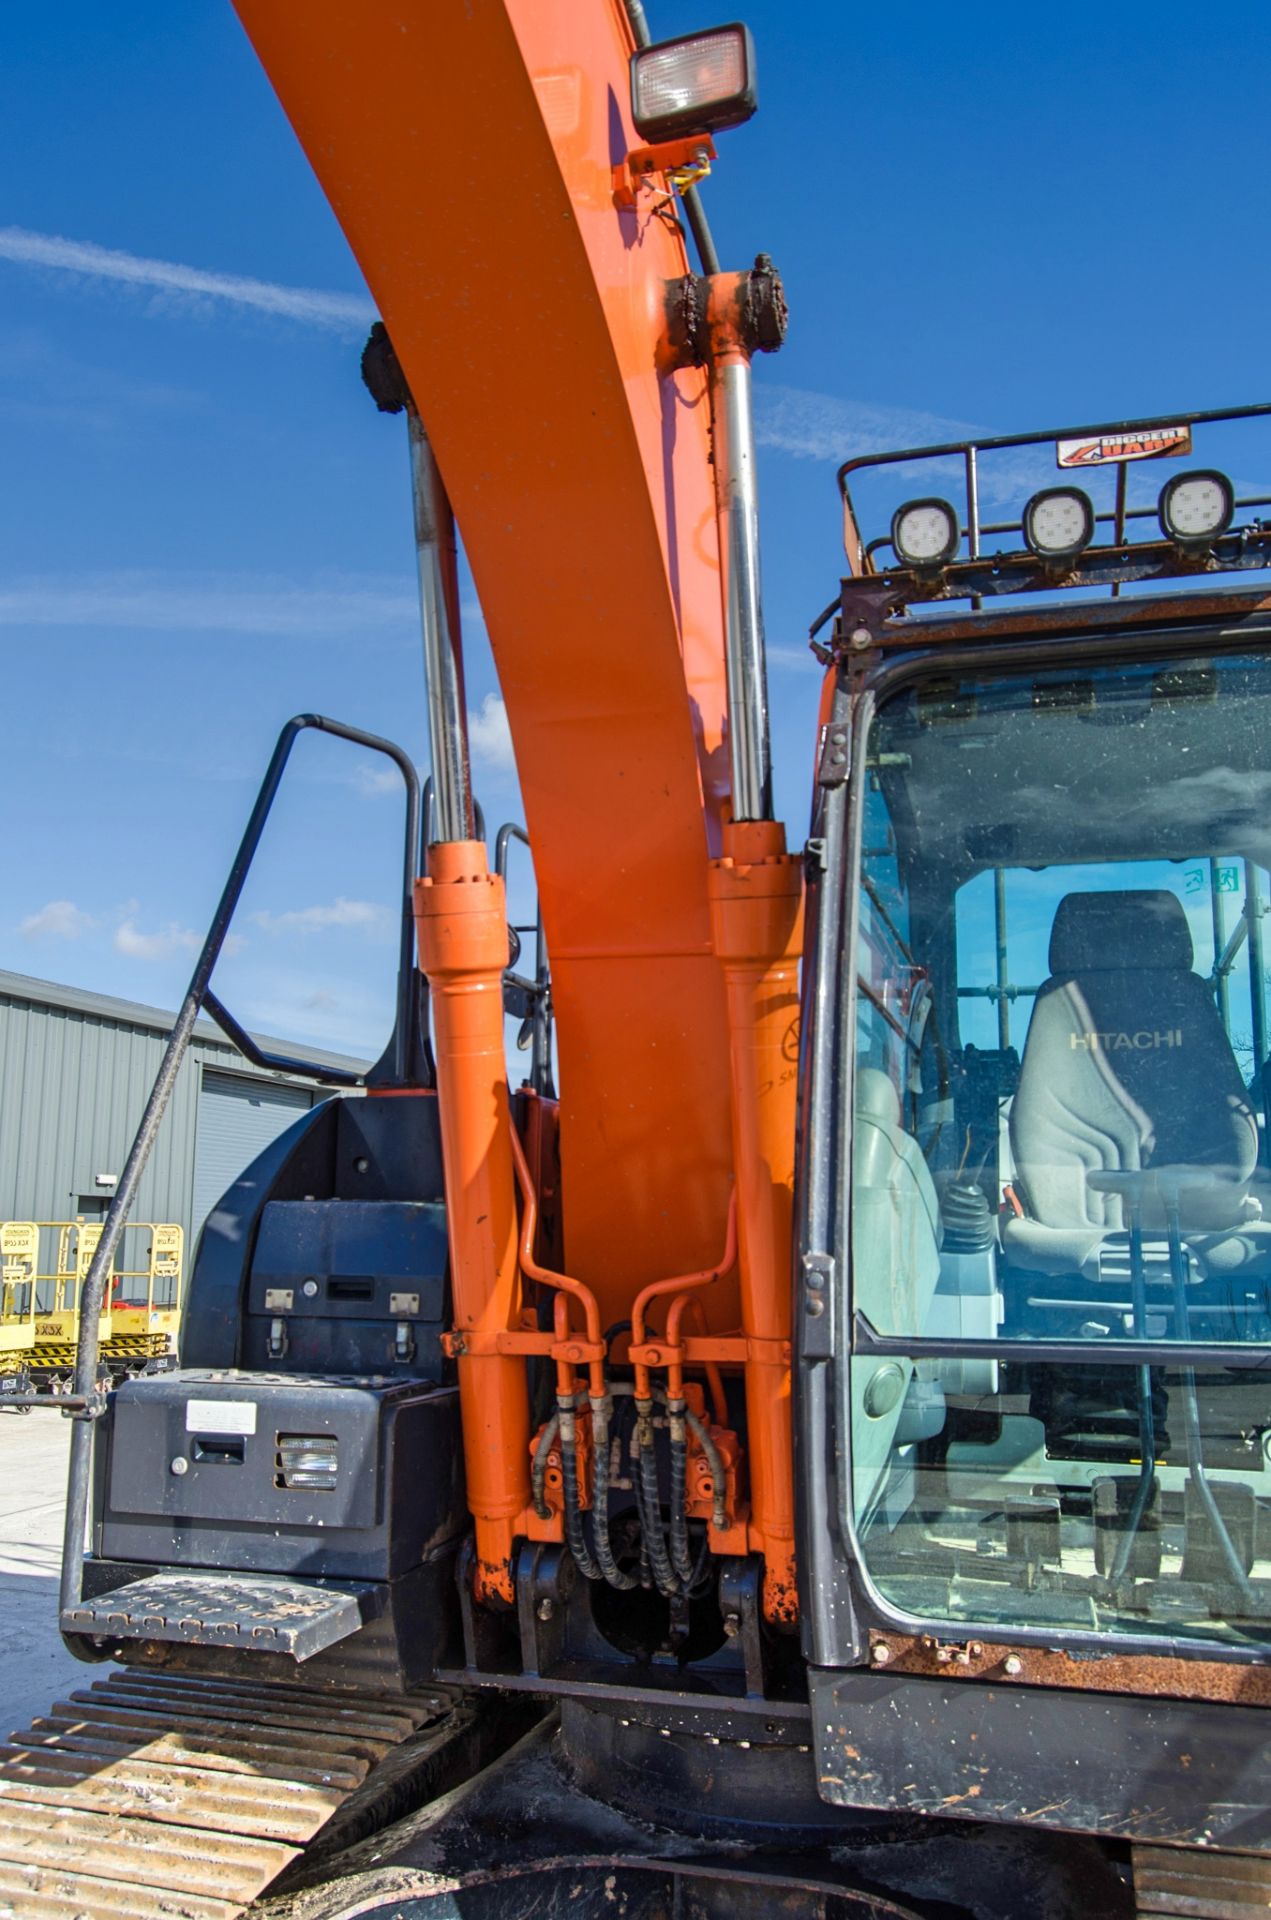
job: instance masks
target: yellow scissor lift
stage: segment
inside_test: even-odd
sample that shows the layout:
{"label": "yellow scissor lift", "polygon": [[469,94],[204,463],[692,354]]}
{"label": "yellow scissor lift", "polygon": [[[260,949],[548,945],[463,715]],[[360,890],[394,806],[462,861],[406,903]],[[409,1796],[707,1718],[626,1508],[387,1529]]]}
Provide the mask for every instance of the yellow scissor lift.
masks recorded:
{"label": "yellow scissor lift", "polygon": [[[116,1266],[101,1311],[99,1349],[101,1368],[115,1377],[159,1363],[175,1364],[181,1301],[184,1235],[177,1223],[133,1222],[125,1227]],[[102,1223],[78,1220],[35,1223],[41,1236],[55,1236],[55,1266],[36,1273],[33,1339],[28,1368],[37,1385],[56,1392],[69,1389],[74,1364],[82,1288],[103,1230]]]}
{"label": "yellow scissor lift", "polygon": [[37,1222],[11,1221],[0,1223],[0,1395],[22,1393],[31,1389],[31,1358],[35,1343],[36,1289],[40,1235]]}

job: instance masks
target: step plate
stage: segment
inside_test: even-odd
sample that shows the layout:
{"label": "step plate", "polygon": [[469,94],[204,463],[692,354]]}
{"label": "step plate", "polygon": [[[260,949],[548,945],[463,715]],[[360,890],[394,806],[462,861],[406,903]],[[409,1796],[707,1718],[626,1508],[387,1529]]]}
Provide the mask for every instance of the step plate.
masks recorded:
{"label": "step plate", "polygon": [[1132,1850],[1134,1888],[1138,1920],[1175,1920],[1175,1916],[1186,1916],[1188,1920],[1259,1920],[1271,1907],[1271,1862],[1266,1855],[1246,1855],[1219,1851],[1135,1845]]}
{"label": "step plate", "polygon": [[385,1589],[377,1585],[335,1586],[275,1576],[167,1572],[134,1582],[62,1612],[62,1631],[115,1639],[143,1639],[285,1654],[302,1663],[346,1638],[383,1610]]}

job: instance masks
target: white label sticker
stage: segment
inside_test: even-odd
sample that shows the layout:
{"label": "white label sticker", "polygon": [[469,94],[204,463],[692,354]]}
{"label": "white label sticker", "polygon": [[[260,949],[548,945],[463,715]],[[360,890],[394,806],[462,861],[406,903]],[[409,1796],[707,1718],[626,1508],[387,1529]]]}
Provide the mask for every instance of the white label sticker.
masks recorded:
{"label": "white label sticker", "polygon": [[187,1432],[239,1435],[254,1435],[257,1428],[257,1406],[254,1402],[235,1400],[210,1400],[190,1399],[186,1404],[185,1428]]}
{"label": "white label sticker", "polygon": [[1189,454],[1192,449],[1191,428],[1185,425],[1165,425],[1156,427],[1061,440],[1057,442],[1056,453],[1057,465],[1061,468],[1079,468],[1163,457],[1173,457]]}

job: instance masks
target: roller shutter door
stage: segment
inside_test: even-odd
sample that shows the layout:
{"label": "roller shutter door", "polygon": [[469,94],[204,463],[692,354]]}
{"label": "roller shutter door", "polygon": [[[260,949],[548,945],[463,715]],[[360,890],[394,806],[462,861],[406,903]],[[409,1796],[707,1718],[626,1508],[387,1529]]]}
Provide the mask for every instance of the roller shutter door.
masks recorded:
{"label": "roller shutter door", "polygon": [[205,1219],[234,1180],[252,1160],[312,1104],[313,1094],[305,1088],[204,1069],[198,1101],[193,1188],[192,1233],[195,1242]]}

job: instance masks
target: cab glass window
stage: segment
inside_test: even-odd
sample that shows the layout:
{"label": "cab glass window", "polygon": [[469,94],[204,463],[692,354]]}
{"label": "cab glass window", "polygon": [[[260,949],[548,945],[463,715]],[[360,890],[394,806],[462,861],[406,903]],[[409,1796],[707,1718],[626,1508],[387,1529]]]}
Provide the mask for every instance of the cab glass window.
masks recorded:
{"label": "cab glass window", "polygon": [[1260,1638],[1271,1619],[1271,1197],[1266,1148],[1267,1048],[1265,929],[1271,855],[1271,673],[1262,658],[1217,655],[1051,674],[930,682],[886,701],[871,728],[862,779],[850,1265],[855,1344],[848,1386],[854,1523],[879,1592],[902,1613],[985,1624],[1044,1624],[1226,1639]]}

